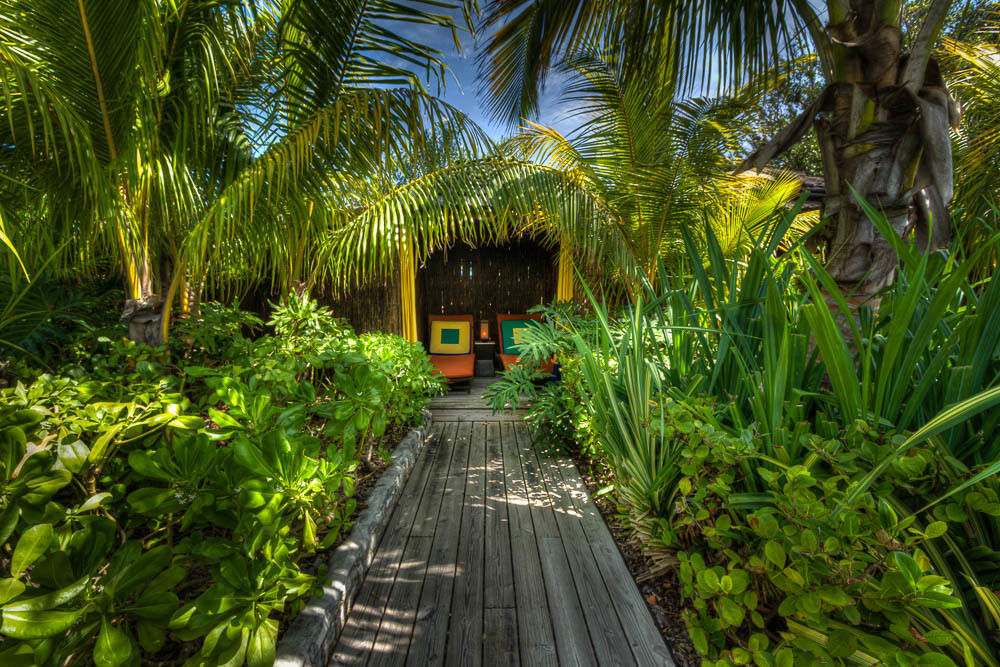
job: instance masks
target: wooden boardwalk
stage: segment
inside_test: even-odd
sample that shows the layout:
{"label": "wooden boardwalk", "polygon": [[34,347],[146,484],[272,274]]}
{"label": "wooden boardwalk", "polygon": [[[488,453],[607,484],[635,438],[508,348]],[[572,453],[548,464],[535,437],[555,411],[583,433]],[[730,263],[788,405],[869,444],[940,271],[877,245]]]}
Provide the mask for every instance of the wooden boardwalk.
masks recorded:
{"label": "wooden boardwalk", "polygon": [[673,665],[669,653],[607,528],[573,464],[535,451],[518,413],[493,416],[481,401],[482,382],[473,385],[472,394],[455,394],[434,400],[434,432],[409,478],[337,644],[331,664],[406,665]]}

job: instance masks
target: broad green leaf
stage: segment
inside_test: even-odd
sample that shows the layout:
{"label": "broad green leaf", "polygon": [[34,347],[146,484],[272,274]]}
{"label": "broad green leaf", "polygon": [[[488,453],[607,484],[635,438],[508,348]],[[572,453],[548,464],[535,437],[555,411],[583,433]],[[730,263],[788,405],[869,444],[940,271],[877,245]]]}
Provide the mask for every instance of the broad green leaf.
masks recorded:
{"label": "broad green leaf", "polygon": [[829,604],[840,607],[848,605],[851,601],[851,599],[844,590],[838,587],[830,586],[824,586],[819,588],[818,592],[822,600]]}
{"label": "broad green leaf", "polygon": [[14,550],[11,562],[11,574],[15,577],[19,576],[46,551],[52,542],[53,534],[53,526],[49,524],[40,524],[31,527],[22,534]]}
{"label": "broad green leaf", "polygon": [[191,415],[184,415],[173,419],[167,423],[167,427],[177,430],[197,431],[205,427],[205,421],[199,417]]}
{"label": "broad green leaf", "polygon": [[166,630],[154,623],[142,620],[136,623],[136,631],[139,643],[143,650],[151,654],[158,652],[162,647],[166,640]]}
{"label": "broad green leaf", "polygon": [[980,393],[958,404],[945,409],[899,445],[858,482],[853,485],[845,500],[836,507],[834,515],[849,507],[853,507],[858,498],[879,478],[888,466],[902,454],[938,434],[966,421],[972,417],[1000,403],[1000,387],[996,387]]}
{"label": "broad green leaf", "polygon": [[25,599],[18,600],[3,607],[3,613],[10,611],[45,611],[64,605],[80,595],[87,587],[90,580],[90,576],[85,576],[65,588],[49,593]]}
{"label": "broad green leaf", "polygon": [[11,578],[0,579],[0,605],[4,604],[16,598],[23,593],[26,587],[19,579]]}
{"label": "broad green leaf", "polygon": [[90,452],[89,448],[79,439],[71,443],[58,445],[58,460],[66,469],[75,474],[80,473],[87,464],[88,457]]}
{"label": "broad green leaf", "polygon": [[894,561],[906,577],[912,587],[916,588],[916,582],[922,577],[922,570],[913,558],[907,553],[900,551],[893,552]]}
{"label": "broad green leaf", "polygon": [[141,488],[128,495],[128,502],[136,512],[143,514],[163,515],[183,509],[183,504],[178,500],[176,492],[172,489],[152,488]]}
{"label": "broad green leaf", "polygon": [[948,530],[947,522],[941,521],[934,521],[927,526],[925,533],[928,538],[935,538],[940,537],[946,534]]}
{"label": "broad green leaf", "polygon": [[94,662],[97,667],[118,667],[130,663],[133,658],[135,647],[130,637],[122,629],[112,626],[104,617],[101,624],[101,629],[94,648],[93,655]]}
{"label": "broad green leaf", "polygon": [[69,628],[83,612],[82,610],[74,611],[2,611],[2,626],[0,626],[0,634],[14,639],[27,640],[40,639],[61,634]]}
{"label": "broad green leaf", "polygon": [[947,656],[941,653],[924,653],[919,656],[916,663],[917,667],[957,667],[956,663]]}
{"label": "broad green leaf", "polygon": [[94,510],[112,499],[113,495],[108,492],[104,492],[93,495],[89,498],[79,507],[75,511],[77,514]]}
{"label": "broad green leaf", "polygon": [[247,650],[246,660],[249,667],[270,667],[274,662],[278,627],[275,621],[268,619],[252,632]]}
{"label": "broad green leaf", "polygon": [[775,654],[775,663],[776,667],[794,667],[795,663],[795,658],[792,649],[786,647],[778,650]]}
{"label": "broad green leaf", "polygon": [[127,594],[159,575],[170,561],[172,554],[170,547],[166,545],[160,545],[142,554],[113,577],[113,581],[108,587],[116,595]]}
{"label": "broad green leaf", "polygon": [[781,569],[785,567],[786,561],[786,554],[784,549],[779,543],[772,541],[768,541],[764,548],[766,557],[778,568]]}
{"label": "broad green leaf", "polygon": [[152,620],[168,620],[178,607],[179,601],[177,595],[170,591],[144,594],[132,605],[127,609],[133,614],[141,618]]}
{"label": "broad green leaf", "polygon": [[728,597],[721,597],[719,600],[719,608],[722,619],[732,626],[740,626],[745,616],[745,609],[740,605]]}
{"label": "broad green leaf", "polygon": [[162,468],[156,456],[149,452],[142,450],[137,450],[130,453],[128,457],[128,463],[136,472],[145,477],[163,482],[168,484],[174,481],[173,476]]}
{"label": "broad green leaf", "polygon": [[17,525],[19,520],[19,512],[16,504],[9,504],[0,515],[0,544],[5,544],[13,532]]}

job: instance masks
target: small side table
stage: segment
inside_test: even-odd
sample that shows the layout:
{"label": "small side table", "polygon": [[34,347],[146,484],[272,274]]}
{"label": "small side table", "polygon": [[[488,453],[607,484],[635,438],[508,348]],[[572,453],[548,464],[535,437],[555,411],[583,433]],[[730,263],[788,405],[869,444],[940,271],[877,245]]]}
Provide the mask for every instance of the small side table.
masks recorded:
{"label": "small side table", "polygon": [[491,377],[495,376],[495,364],[494,360],[496,352],[496,342],[491,340],[484,341],[478,340],[474,342],[474,350],[476,358],[475,373],[476,377]]}

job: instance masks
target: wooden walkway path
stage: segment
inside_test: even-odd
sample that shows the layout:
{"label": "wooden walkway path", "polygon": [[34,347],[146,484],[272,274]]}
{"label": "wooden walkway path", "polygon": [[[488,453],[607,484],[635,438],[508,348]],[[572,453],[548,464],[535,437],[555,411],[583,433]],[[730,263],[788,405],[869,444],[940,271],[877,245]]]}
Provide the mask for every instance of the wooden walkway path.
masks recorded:
{"label": "wooden walkway path", "polygon": [[456,394],[434,400],[434,432],[412,472],[336,646],[331,664],[408,665],[673,665],[669,653],[607,527],[572,463],[535,452],[518,413],[492,416],[481,400],[481,384],[470,394]]}

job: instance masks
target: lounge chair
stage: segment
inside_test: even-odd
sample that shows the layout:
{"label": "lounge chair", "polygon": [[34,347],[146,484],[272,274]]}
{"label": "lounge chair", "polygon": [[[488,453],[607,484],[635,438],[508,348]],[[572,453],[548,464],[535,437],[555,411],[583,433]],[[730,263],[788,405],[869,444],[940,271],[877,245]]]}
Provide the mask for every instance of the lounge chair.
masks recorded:
{"label": "lounge chair", "polygon": [[[514,366],[520,363],[519,336],[519,331],[541,320],[541,316],[537,314],[513,314],[501,315],[497,314],[497,319],[500,343],[500,349],[499,356],[505,370],[509,370]],[[538,370],[544,373],[552,373],[554,364],[550,358]]]}
{"label": "lounge chair", "polygon": [[474,376],[475,364],[475,355],[473,351],[473,339],[472,335],[473,315],[431,315],[429,319],[429,350],[431,363],[435,366],[435,372],[444,376],[449,383],[468,380]]}

